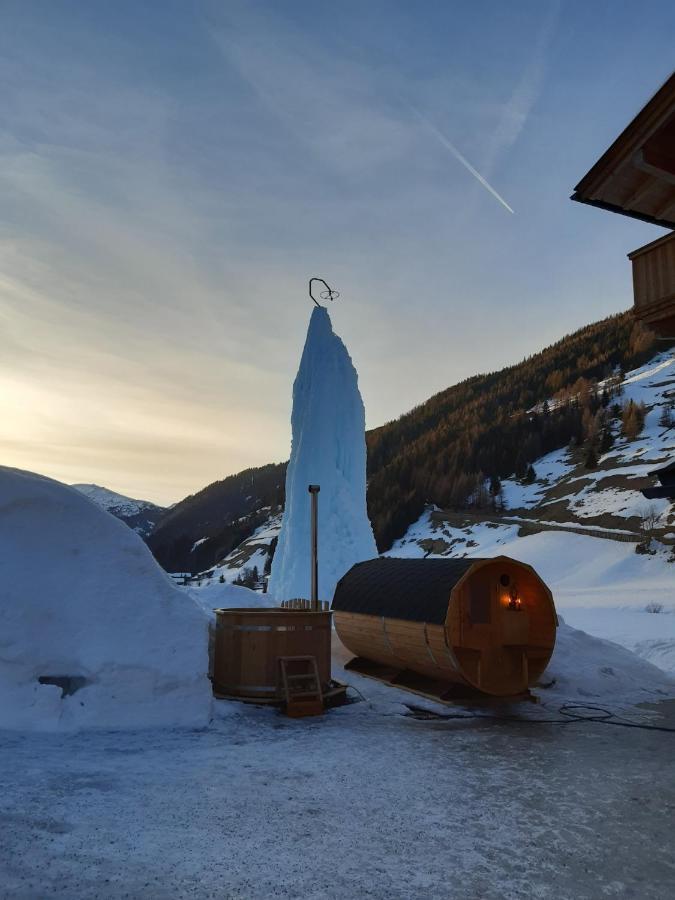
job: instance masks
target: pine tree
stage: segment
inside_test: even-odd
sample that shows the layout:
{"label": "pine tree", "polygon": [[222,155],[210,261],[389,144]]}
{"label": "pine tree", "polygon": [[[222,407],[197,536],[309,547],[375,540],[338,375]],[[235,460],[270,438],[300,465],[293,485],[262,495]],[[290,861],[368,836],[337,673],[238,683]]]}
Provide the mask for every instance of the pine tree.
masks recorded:
{"label": "pine tree", "polygon": [[585,452],[584,465],[586,469],[593,469],[597,468],[598,460],[595,443],[590,440],[587,444]]}
{"label": "pine tree", "polygon": [[631,399],[624,408],[622,419],[622,432],[629,441],[635,440],[642,430],[644,426],[646,411],[644,403],[637,404]]}
{"label": "pine tree", "polygon": [[278,542],[278,538],[279,537],[275,536],[270,543],[268,554],[264,564],[263,571],[263,575],[266,576],[270,575],[273,558],[275,553]]}
{"label": "pine tree", "polygon": [[518,480],[523,480],[527,475],[528,468],[527,461],[521,449],[518,453],[515,464],[515,475]]}
{"label": "pine tree", "polygon": [[614,445],[614,436],[610,425],[608,422],[603,429],[601,434],[600,447],[600,453],[603,455],[609,452]]}
{"label": "pine tree", "polygon": [[247,567],[243,568],[238,576],[233,581],[234,584],[252,589],[255,589],[259,580],[259,575],[257,567]]}
{"label": "pine tree", "polygon": [[489,490],[490,492],[492,509],[495,511],[502,511],[504,503],[503,494],[503,488],[499,476],[495,474],[491,477]]}
{"label": "pine tree", "polygon": [[675,419],[672,408],[668,405],[666,405],[661,412],[658,422],[660,427],[668,429],[672,427],[675,423]]}

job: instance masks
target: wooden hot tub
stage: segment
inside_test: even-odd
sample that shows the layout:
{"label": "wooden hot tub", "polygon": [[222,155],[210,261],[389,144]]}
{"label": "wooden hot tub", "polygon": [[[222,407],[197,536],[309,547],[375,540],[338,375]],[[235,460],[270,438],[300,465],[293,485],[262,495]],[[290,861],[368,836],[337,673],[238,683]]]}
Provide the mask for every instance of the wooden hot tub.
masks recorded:
{"label": "wooden hot tub", "polygon": [[274,608],[264,609],[252,608],[216,609],[213,676],[214,691],[225,695],[250,700],[279,700],[279,657],[312,656],[316,658],[322,689],[328,690],[331,680],[331,612]]}

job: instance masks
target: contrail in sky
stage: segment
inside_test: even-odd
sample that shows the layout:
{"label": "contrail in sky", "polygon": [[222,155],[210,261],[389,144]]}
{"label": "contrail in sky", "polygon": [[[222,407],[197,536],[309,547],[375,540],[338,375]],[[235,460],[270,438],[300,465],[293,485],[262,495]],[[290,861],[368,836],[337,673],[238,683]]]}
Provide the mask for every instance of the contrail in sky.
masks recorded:
{"label": "contrail in sky", "polygon": [[486,180],[468,161],[444,134],[425,116],[413,107],[410,107],[411,111],[419,118],[436,137],[442,145],[452,153],[479,182],[513,215],[514,211],[510,206]]}

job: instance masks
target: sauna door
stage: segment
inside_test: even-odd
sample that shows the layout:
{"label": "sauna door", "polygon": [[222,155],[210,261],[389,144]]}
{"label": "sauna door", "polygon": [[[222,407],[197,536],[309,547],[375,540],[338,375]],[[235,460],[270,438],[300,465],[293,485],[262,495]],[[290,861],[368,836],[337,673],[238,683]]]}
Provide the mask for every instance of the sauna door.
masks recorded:
{"label": "sauna door", "polygon": [[496,606],[497,594],[494,576],[488,568],[484,570],[479,570],[467,580],[463,588],[464,598],[462,613],[462,636],[461,645],[466,648],[481,650],[492,645],[493,641],[493,632],[496,622],[497,610]]}

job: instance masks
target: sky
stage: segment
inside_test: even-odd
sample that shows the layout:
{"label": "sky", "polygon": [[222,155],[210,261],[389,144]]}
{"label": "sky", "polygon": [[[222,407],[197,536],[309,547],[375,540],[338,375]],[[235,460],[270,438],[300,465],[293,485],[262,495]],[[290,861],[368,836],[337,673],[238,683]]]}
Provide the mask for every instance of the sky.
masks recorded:
{"label": "sky", "polygon": [[91,482],[166,505],[240,469],[289,458],[291,391],[312,306],[306,290],[309,276],[323,276],[341,295],[329,312],[358,369],[368,428],[380,425],[465,377],[516,362],[579,327],[632,305],[628,253],[664,233],[654,226],[569,201],[574,186],[672,71],[675,40],[675,3],[650,0],[638,4],[601,0],[342,1],[312,0],[81,3],[62,0],[0,0],[0,462],[71,482]]}

